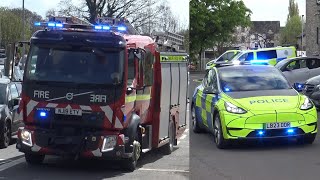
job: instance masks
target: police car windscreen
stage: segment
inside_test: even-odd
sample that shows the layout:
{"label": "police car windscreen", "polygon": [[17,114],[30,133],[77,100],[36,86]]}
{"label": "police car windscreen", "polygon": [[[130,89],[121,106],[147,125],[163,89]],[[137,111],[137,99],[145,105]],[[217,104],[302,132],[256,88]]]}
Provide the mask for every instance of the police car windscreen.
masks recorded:
{"label": "police car windscreen", "polygon": [[227,89],[232,92],[239,91],[249,91],[268,90],[287,89],[291,89],[291,88],[287,81],[284,77],[276,68],[270,67],[264,67],[262,66],[258,68],[251,68],[247,67],[239,68],[241,67],[233,68],[225,68],[219,69],[220,78],[220,82],[222,89]]}
{"label": "police car windscreen", "polygon": [[63,47],[59,46],[55,47],[42,45],[34,45],[31,49],[30,56],[28,56],[26,72],[26,79],[29,80],[43,81],[66,82],[90,84],[115,84],[122,82],[124,58],[124,50],[86,47],[81,47],[67,46]]}

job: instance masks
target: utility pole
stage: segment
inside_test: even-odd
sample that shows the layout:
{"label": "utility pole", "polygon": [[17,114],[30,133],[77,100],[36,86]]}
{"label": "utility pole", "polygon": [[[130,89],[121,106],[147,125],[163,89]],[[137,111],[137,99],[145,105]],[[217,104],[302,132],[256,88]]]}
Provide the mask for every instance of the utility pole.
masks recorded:
{"label": "utility pole", "polygon": [[150,19],[151,11],[151,0],[148,0],[148,11],[149,15],[148,13],[149,19],[148,17],[148,22],[149,36],[151,36],[151,23]]}

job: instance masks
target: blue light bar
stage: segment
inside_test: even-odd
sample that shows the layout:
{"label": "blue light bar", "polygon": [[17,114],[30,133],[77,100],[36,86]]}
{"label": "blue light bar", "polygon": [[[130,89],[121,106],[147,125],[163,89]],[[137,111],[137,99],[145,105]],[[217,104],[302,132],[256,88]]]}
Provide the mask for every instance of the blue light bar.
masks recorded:
{"label": "blue light bar", "polygon": [[98,25],[93,27],[95,28],[93,29],[101,30],[102,28],[102,26]]}
{"label": "blue light bar", "polygon": [[269,60],[251,60],[250,63],[262,64],[269,63]]}
{"label": "blue light bar", "polygon": [[64,25],[60,23],[56,23],[56,25],[54,26],[62,28],[63,26]]}
{"label": "blue light bar", "polygon": [[110,30],[110,26],[102,26],[102,29],[105,30]]}
{"label": "blue light bar", "polygon": [[119,26],[117,29],[120,31],[126,31],[126,27],[122,26]]}
{"label": "blue light bar", "polygon": [[35,22],[34,25],[36,26],[40,26],[42,24],[39,22]]}
{"label": "blue light bar", "polygon": [[51,27],[55,27],[55,23],[48,23],[48,26]]}

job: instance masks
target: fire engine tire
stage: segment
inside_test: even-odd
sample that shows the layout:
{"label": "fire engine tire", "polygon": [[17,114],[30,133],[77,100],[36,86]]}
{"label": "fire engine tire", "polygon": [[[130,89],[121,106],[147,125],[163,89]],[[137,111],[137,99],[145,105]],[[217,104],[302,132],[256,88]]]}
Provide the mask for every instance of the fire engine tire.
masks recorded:
{"label": "fire engine tire", "polygon": [[172,121],[170,121],[169,126],[169,143],[165,144],[162,148],[163,153],[166,155],[168,155],[172,153],[175,140],[175,129],[174,122]]}
{"label": "fire engine tire", "polygon": [[27,163],[32,165],[36,165],[40,164],[44,161],[45,155],[33,154],[29,153],[25,153],[25,158]]}
{"label": "fire engine tire", "polygon": [[141,140],[139,128],[137,128],[137,130],[135,138],[133,144],[133,156],[130,158],[123,161],[123,168],[128,171],[132,172],[136,169],[137,165],[137,163],[141,155],[142,150],[141,149]]}
{"label": "fire engine tire", "polygon": [[204,131],[200,126],[199,122],[196,116],[194,105],[193,104],[191,110],[191,114],[192,126],[193,132],[198,133],[203,133]]}
{"label": "fire engine tire", "polygon": [[1,125],[0,136],[0,148],[4,148],[8,147],[11,141],[11,136],[12,138],[11,133],[12,133],[11,130],[11,125],[10,121],[7,121]]}

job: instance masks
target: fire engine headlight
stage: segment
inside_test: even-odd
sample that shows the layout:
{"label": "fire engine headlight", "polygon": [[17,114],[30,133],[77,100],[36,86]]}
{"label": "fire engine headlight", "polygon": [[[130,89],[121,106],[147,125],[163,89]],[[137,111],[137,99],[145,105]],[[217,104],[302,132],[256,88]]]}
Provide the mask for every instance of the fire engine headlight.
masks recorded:
{"label": "fire engine headlight", "polygon": [[103,141],[101,152],[105,152],[112,151],[116,145],[117,143],[117,136],[106,136]]}
{"label": "fire engine headlight", "polygon": [[22,143],[26,145],[31,147],[33,146],[32,141],[32,135],[30,131],[23,129],[21,132],[21,137]]}

